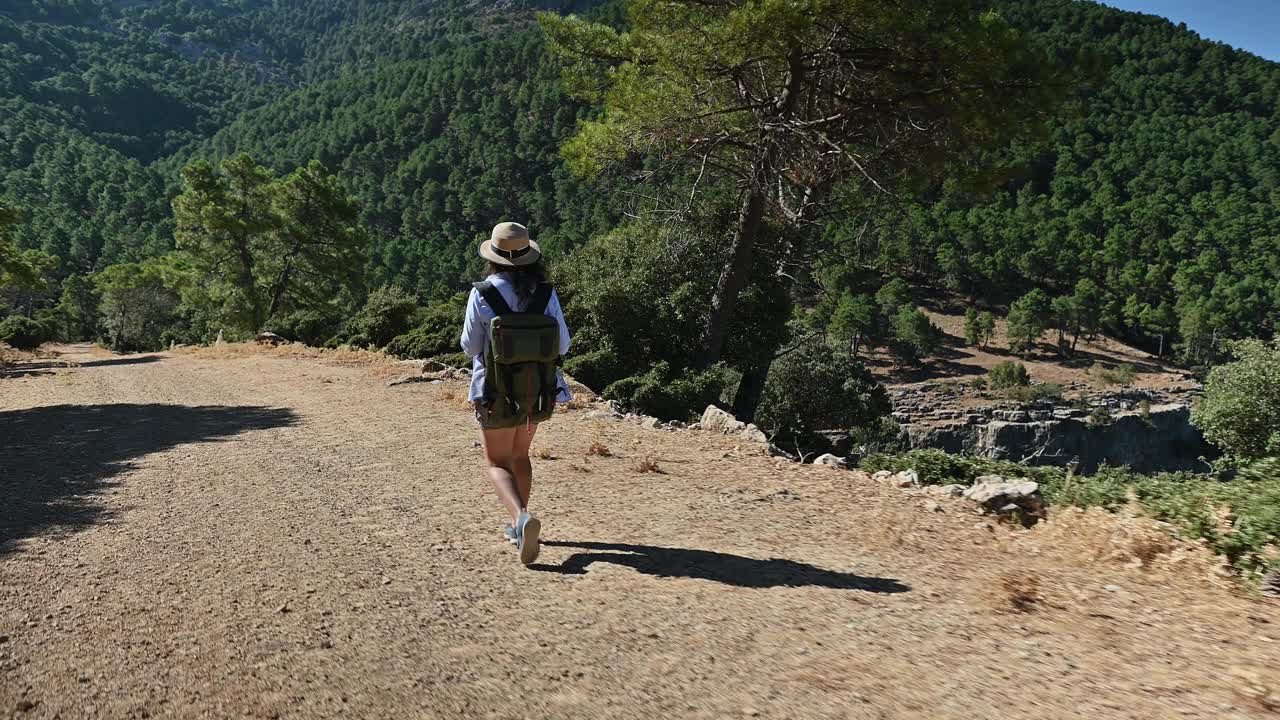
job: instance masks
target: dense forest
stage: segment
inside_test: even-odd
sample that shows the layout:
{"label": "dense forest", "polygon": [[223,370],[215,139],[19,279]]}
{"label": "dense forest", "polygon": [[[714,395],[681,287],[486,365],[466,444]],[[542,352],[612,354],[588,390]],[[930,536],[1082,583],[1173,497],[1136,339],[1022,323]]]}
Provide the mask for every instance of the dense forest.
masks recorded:
{"label": "dense forest", "polygon": [[[455,297],[480,270],[473,246],[496,221],[526,222],[553,259],[571,319],[582,331],[577,373],[622,399],[674,417],[734,384],[755,384],[746,408],[778,416],[783,392],[764,388],[764,375],[806,383],[824,372],[851,392],[873,396],[855,358],[865,347],[886,346],[907,363],[930,356],[935,333],[910,301],[943,296],[1008,318],[1029,347],[1052,326],[1062,337],[1106,331],[1193,365],[1212,364],[1224,339],[1272,336],[1280,304],[1280,66],[1197,36],[1166,21],[1075,0],[992,0],[990,5],[1054,74],[1042,108],[981,125],[988,134],[965,161],[907,181],[900,169],[932,158],[929,149],[885,159],[879,171],[903,183],[871,192],[851,168],[830,180],[824,218],[794,227],[765,218],[761,245],[741,280],[740,312],[727,322],[724,352],[709,358],[699,347],[707,307],[718,307],[717,228],[733,225],[732,180],[664,166],[663,157],[630,155],[617,172],[575,172],[571,144],[583,121],[600,117],[603,97],[574,87],[555,31],[534,21],[537,11],[577,12],[616,28],[634,21],[619,3],[293,0],[16,0],[0,8],[0,207],[6,207],[2,302],[31,334],[103,340],[132,350],[272,330],[313,343],[389,344],[400,354],[433,355],[454,350]],[[217,248],[240,242],[266,259],[327,233],[343,239],[329,256],[299,252],[231,279],[218,277]],[[673,225],[654,205],[675,190],[698,198]],[[991,32],[990,18],[959,2],[938,5],[975,17],[974,33]],[[816,333],[830,340],[820,351],[786,354]],[[966,107],[975,117],[997,117],[1004,104]],[[253,221],[226,222],[233,207]],[[784,361],[759,363],[760,349]]]}

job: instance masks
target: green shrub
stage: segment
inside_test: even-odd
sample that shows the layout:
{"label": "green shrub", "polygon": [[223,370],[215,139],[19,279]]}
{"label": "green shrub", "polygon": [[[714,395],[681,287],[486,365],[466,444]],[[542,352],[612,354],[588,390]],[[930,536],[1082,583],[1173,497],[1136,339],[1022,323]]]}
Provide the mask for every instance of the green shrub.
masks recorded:
{"label": "green shrub", "polygon": [[[327,343],[332,346],[344,344],[361,347],[379,348],[388,344],[396,337],[409,331],[412,325],[412,318],[418,307],[416,301],[412,295],[394,286],[385,286],[371,292],[365,305],[346,325],[342,332]],[[462,328],[459,322],[458,331]]]}
{"label": "green shrub", "polygon": [[1203,399],[1193,408],[1192,421],[1208,439],[1231,457],[1246,463],[1266,457],[1280,455],[1280,340],[1268,343],[1258,340],[1248,340],[1228,344],[1227,348],[1236,360],[1214,368],[1207,377]]}
{"label": "green shrub", "polygon": [[472,364],[472,358],[462,351],[436,355],[428,359],[446,366],[456,368],[471,368]]}
{"label": "green shrub", "polygon": [[1104,427],[1110,425],[1114,419],[1112,414],[1107,406],[1103,405],[1094,409],[1089,415],[1087,419],[1087,424],[1091,427]]}
{"label": "green shrub", "polygon": [[565,361],[564,371],[578,381],[595,390],[609,385],[625,373],[618,359],[616,352],[612,347],[604,346],[584,354],[572,355]]}
{"label": "green shrub", "polygon": [[1052,383],[1042,383],[1037,385],[1023,386],[1015,386],[1006,388],[998,393],[1008,399],[1024,403],[1029,403],[1047,400],[1061,400],[1063,389],[1060,384]]}
{"label": "green shrub", "polygon": [[402,358],[423,359],[458,352],[460,334],[465,316],[468,295],[462,292],[447,301],[429,306],[422,311],[422,318],[416,327],[408,332],[394,338],[385,348],[386,353]]}
{"label": "green shrub", "polygon": [[1108,385],[1131,386],[1136,378],[1136,369],[1132,364],[1123,363],[1111,368],[1106,367],[1095,363],[1090,369],[1090,375],[1096,375],[1103,384]]}
{"label": "green shrub", "polygon": [[303,343],[309,346],[320,347],[330,338],[336,334],[341,326],[341,315],[336,308],[327,308],[321,309],[309,309],[297,310],[280,318],[272,320],[265,328],[290,340]]}
{"label": "green shrub", "polygon": [[850,354],[833,352],[824,342],[793,352],[774,362],[768,376],[755,420],[760,427],[772,433],[790,437],[802,438],[820,430],[835,429],[848,429],[879,424],[878,420],[891,412],[891,406],[884,388]]}
{"label": "green shrub", "polygon": [[604,397],[616,400],[627,410],[668,420],[688,420],[719,399],[726,386],[726,374],[723,366],[715,366],[703,372],[688,371],[676,372],[664,361],[660,361],[642,375],[629,377],[611,383],[603,392]]}
{"label": "green shrub", "polygon": [[35,320],[21,315],[15,315],[6,318],[0,322],[0,341],[8,344],[14,348],[24,350],[35,349],[49,338],[47,328]]}
{"label": "green shrub", "polygon": [[994,390],[1001,390],[1021,386],[1028,386],[1030,382],[1030,376],[1024,364],[1013,361],[1004,361],[992,367],[987,374],[987,385]]}

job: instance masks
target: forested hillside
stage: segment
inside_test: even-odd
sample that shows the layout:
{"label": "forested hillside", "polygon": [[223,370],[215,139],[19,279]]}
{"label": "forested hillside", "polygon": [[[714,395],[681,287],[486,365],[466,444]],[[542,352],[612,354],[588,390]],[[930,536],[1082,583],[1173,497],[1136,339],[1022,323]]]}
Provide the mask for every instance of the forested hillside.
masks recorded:
{"label": "forested hillside", "polygon": [[[351,197],[324,196],[335,207],[354,208],[357,274],[334,291],[285,293],[314,303],[284,301],[265,325],[316,342],[356,337],[342,328],[378,287],[412,305],[446,301],[479,271],[473,243],[497,220],[526,221],[557,262],[584,245],[564,292],[577,295],[590,362],[579,368],[605,385],[632,377],[658,357],[617,358],[617,343],[645,337],[688,350],[713,289],[725,208],[710,199],[678,231],[640,227],[605,238],[650,191],[619,175],[592,180],[570,173],[559,152],[583,119],[599,113],[596,102],[571,97],[534,11],[583,12],[622,27],[621,3],[250,0],[157,1],[25,0],[0,7],[0,203],[19,211],[9,232],[17,248],[42,251],[43,288],[10,288],[3,294],[14,313],[39,316],[51,335],[103,336],[108,326],[97,303],[120,309],[125,291],[174,302],[157,321],[130,325],[134,347],[208,339],[225,321],[194,288],[203,284],[174,216],[173,199],[194,189],[183,168],[208,160],[204,198],[212,207],[237,193],[236,174],[211,171],[240,152],[272,172],[257,178],[242,162],[239,189],[273,188],[260,202],[264,249],[291,231],[287,187],[333,185]],[[1197,365],[1217,360],[1220,340],[1273,334],[1280,296],[1280,66],[1208,41],[1166,21],[1074,0],[993,0],[994,8],[1056,71],[1066,101],[1047,118],[1027,116],[1021,138],[987,150],[969,164],[999,170],[999,184],[931,181],[870,210],[832,214],[816,240],[801,243],[777,228],[744,290],[747,305],[799,320],[765,333],[775,350],[820,333],[837,349],[887,346],[908,363],[930,355],[937,343],[908,300],[954,292],[980,309],[1013,316],[1031,339],[1054,325],[1065,335],[1106,331]],[[630,290],[668,303],[619,327],[590,326],[615,295],[594,286],[601,275],[627,280]],[[399,348],[440,353],[448,314],[418,310],[405,313],[401,329],[418,328]],[[754,372],[741,364],[761,328],[738,322],[729,341],[729,378]],[[655,244],[647,265],[618,249],[634,242]],[[313,162],[320,161],[291,185],[274,182]],[[688,328],[689,337],[667,338],[670,327]],[[770,278],[777,267],[788,268],[785,283]]]}

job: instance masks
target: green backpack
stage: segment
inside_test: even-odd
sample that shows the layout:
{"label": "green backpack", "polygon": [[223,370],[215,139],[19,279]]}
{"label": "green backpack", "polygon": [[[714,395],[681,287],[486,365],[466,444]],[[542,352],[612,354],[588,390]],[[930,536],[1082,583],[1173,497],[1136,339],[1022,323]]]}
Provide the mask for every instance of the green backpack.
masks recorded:
{"label": "green backpack", "polygon": [[484,355],[485,378],[484,396],[489,408],[489,419],[496,427],[514,427],[529,422],[540,422],[551,417],[557,392],[557,368],[561,359],[559,320],[544,314],[553,292],[550,283],[540,284],[523,312],[514,312],[498,290],[489,282],[475,283],[476,289],[495,313],[489,328],[489,338]]}

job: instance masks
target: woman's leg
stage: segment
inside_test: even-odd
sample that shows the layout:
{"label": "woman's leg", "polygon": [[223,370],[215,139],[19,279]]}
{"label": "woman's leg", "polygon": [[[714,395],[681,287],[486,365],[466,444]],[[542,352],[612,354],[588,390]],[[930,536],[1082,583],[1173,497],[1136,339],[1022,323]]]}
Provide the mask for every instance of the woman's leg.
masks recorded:
{"label": "woman's leg", "polygon": [[487,472],[504,506],[510,514],[513,526],[517,521],[524,505],[516,480],[514,456],[514,445],[518,428],[483,429],[483,442],[488,468]]}
{"label": "woman's leg", "polygon": [[522,509],[526,509],[529,502],[533,477],[532,465],[529,453],[532,442],[537,429],[537,424],[531,425],[522,425],[515,429],[512,450],[512,469],[521,502]]}

